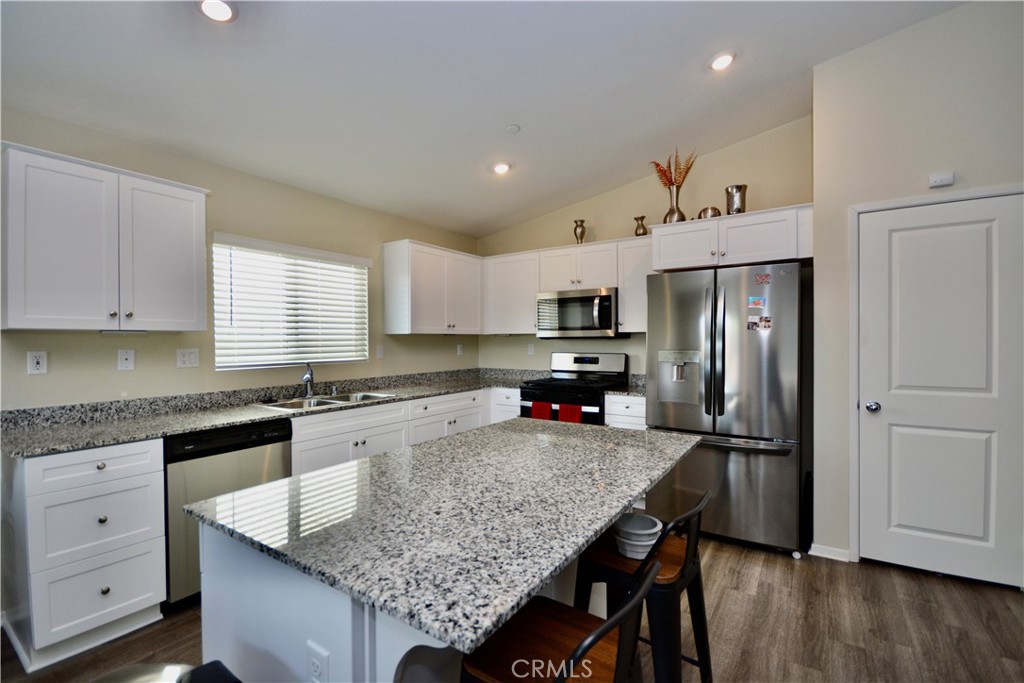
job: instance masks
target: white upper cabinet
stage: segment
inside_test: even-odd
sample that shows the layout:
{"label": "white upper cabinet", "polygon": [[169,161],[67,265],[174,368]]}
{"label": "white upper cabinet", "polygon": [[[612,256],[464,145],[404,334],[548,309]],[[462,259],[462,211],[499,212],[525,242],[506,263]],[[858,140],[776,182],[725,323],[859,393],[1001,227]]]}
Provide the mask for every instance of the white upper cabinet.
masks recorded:
{"label": "white upper cabinet", "polygon": [[539,251],[539,292],[579,289],[593,289],[617,286],[618,249],[614,242]]}
{"label": "white upper cabinet", "polygon": [[752,263],[811,257],[812,253],[812,207],[807,205],[741,214],[653,227],[653,246],[652,261],[654,270],[666,270]]}
{"label": "white upper cabinet", "polygon": [[652,259],[652,237],[644,237],[631,240],[618,242],[618,316],[619,332],[628,333],[645,333],[647,328],[647,275],[654,272],[651,267]]}
{"label": "white upper cabinet", "polygon": [[385,285],[385,334],[481,334],[481,260],[475,256],[418,243],[408,240],[384,244],[382,248]]}
{"label": "white upper cabinet", "polygon": [[3,327],[11,329],[163,330],[206,330],[206,282],[205,191],[137,176],[59,156],[7,146],[5,153]]}
{"label": "white upper cabinet", "polygon": [[536,330],[536,297],[539,280],[539,257],[537,252],[528,252],[511,255],[487,258],[483,260],[484,293],[484,334],[534,334]]}

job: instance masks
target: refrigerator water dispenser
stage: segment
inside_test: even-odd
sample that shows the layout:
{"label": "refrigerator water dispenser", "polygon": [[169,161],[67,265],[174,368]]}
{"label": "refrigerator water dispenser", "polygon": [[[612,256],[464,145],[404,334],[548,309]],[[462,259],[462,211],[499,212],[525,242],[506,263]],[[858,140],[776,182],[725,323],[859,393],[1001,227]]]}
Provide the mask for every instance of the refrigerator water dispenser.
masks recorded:
{"label": "refrigerator water dispenser", "polygon": [[688,350],[658,350],[658,400],[663,402],[682,403],[700,405],[700,352]]}

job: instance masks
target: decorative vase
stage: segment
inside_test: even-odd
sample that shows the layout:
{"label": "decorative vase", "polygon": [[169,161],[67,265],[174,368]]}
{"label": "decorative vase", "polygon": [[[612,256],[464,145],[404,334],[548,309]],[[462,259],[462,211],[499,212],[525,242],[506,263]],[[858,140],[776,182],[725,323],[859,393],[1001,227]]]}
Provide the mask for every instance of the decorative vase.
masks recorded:
{"label": "decorative vase", "polygon": [[682,187],[678,185],[673,185],[668,188],[670,195],[670,208],[663,219],[663,223],[668,223],[681,222],[686,220],[684,213],[679,208],[679,193]]}
{"label": "decorative vase", "polygon": [[634,219],[636,221],[635,234],[637,236],[644,236],[648,234],[648,228],[644,225],[645,215],[634,217]]}
{"label": "decorative vase", "polygon": [[582,244],[584,240],[586,232],[586,228],[584,224],[585,219],[574,219],[575,225],[573,230],[576,240],[576,244]]}
{"label": "decorative vase", "polygon": [[743,184],[738,184],[725,187],[726,199],[727,215],[732,215],[745,212],[745,193],[747,186]]}

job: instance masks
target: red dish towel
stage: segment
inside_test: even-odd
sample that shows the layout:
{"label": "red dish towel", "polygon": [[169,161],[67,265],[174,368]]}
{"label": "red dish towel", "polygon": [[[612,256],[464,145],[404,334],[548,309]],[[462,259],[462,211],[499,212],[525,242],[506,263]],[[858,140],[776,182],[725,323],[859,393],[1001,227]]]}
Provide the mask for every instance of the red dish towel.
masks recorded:
{"label": "red dish towel", "polygon": [[531,417],[535,419],[541,419],[550,420],[551,416],[552,404],[548,402],[540,402],[534,401],[531,410]]}
{"label": "red dish towel", "polygon": [[559,421],[566,422],[580,423],[582,419],[582,407],[579,405],[572,405],[562,403],[564,404],[560,404],[558,416]]}

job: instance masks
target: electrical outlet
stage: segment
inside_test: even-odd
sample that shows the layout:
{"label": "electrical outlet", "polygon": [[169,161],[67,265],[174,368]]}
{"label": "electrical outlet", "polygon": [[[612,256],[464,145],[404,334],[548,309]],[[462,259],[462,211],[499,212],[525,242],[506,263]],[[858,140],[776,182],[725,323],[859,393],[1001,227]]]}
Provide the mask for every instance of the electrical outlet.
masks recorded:
{"label": "electrical outlet", "polygon": [[48,353],[45,351],[31,351],[27,353],[27,374],[47,374],[47,361]]}
{"label": "electrical outlet", "polygon": [[330,677],[329,662],[330,656],[329,652],[313,640],[306,640],[307,678],[310,683],[324,683],[331,680]]}
{"label": "electrical outlet", "polygon": [[376,354],[376,358],[379,359],[383,359],[384,357],[384,348],[383,344],[379,344],[377,345]]}
{"label": "electrical outlet", "polygon": [[456,350],[457,356],[462,356],[464,351],[463,343],[462,345],[461,343],[456,345]]}
{"label": "electrical outlet", "polygon": [[118,350],[117,370],[134,370],[134,350]]}
{"label": "electrical outlet", "polygon": [[193,348],[189,349],[176,349],[176,368],[189,368],[198,367],[199,363],[198,356],[198,349]]}
{"label": "electrical outlet", "polygon": [[535,347],[533,343],[529,344],[528,345],[527,349],[527,353],[529,356],[533,356],[535,351]]}

